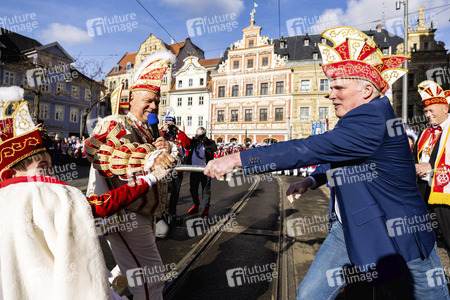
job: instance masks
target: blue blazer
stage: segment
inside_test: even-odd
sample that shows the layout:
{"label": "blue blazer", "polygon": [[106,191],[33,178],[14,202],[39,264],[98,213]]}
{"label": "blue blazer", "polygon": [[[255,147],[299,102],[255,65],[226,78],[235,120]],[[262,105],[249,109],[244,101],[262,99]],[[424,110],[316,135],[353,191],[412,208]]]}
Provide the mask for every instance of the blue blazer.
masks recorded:
{"label": "blue blazer", "polygon": [[431,226],[425,204],[420,195],[416,181],[415,165],[405,132],[396,117],[388,99],[384,97],[374,99],[370,102],[355,108],[340,119],[333,130],[317,135],[244,151],[240,155],[245,173],[291,169],[322,163],[313,174],[319,186],[329,181],[331,186],[330,213],[334,211],[334,199],[337,199],[347,247],[350,259],[357,267],[386,261],[391,257],[402,257],[406,262],[422,257],[428,257],[434,247],[435,235]]}

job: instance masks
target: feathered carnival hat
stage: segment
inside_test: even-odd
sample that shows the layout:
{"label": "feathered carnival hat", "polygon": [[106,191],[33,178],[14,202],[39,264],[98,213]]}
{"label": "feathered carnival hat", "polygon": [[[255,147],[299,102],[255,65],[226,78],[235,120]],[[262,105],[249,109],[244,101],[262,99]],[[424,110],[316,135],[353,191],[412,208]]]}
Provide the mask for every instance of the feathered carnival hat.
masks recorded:
{"label": "feathered carnival hat", "polygon": [[[0,172],[4,171],[22,160],[35,154],[46,150],[41,137],[39,130],[35,125],[30,115],[26,101],[23,101],[24,90],[17,86],[0,88]],[[14,112],[11,116],[6,116],[6,110],[12,103]]]}
{"label": "feathered carnival hat", "polygon": [[164,51],[160,51],[153,54],[146,58],[138,67],[133,74],[133,83],[130,89],[132,91],[149,91],[159,95],[161,83],[163,77],[170,65],[170,63],[175,63],[175,57],[173,53],[168,50]]}
{"label": "feathered carnival hat", "polygon": [[327,29],[320,35],[333,43],[332,47],[322,44],[318,44],[322,56],[323,62],[322,68],[326,76],[331,79],[340,78],[350,78],[367,80],[373,84],[383,94],[389,89],[390,85],[406,73],[407,70],[399,68],[404,61],[408,59],[408,56],[399,55],[383,56],[382,52],[378,49],[373,39],[362,32],[353,28],[344,26]]}
{"label": "feathered carnival hat", "polygon": [[422,99],[424,106],[425,107],[436,104],[441,104],[448,105],[450,101],[450,90],[444,91],[438,83],[429,80],[421,82],[418,86],[418,91]]}

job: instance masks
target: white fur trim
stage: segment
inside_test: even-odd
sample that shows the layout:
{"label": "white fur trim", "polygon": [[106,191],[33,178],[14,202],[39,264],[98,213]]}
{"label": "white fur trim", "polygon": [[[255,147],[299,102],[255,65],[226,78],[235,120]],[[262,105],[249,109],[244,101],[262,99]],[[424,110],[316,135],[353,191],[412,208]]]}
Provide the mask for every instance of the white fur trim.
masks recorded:
{"label": "white fur trim", "polygon": [[16,86],[12,86],[10,87],[1,87],[0,90],[0,102],[17,101],[19,101],[23,99],[24,93],[24,89],[20,87]]}
{"label": "white fur trim", "polygon": [[139,66],[134,72],[133,74],[132,83],[136,82],[141,72],[153,61],[160,59],[166,60],[170,60],[171,64],[175,63],[176,58],[174,54],[168,50],[164,50],[155,53],[149,56],[145,59],[143,61]]}

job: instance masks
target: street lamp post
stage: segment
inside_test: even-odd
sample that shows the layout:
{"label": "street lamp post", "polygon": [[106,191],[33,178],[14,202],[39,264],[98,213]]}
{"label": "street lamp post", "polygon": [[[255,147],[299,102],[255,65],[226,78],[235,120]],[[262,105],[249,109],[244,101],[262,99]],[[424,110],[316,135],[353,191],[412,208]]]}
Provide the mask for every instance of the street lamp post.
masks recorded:
{"label": "street lamp post", "polygon": [[[404,55],[408,55],[408,0],[405,0],[401,1],[397,1],[396,4],[396,10],[399,10],[402,3],[404,6]],[[407,109],[408,87],[408,81],[407,74],[402,77],[403,82],[402,93],[402,119],[405,124],[407,121]],[[407,60],[405,60],[403,64],[403,68],[407,70],[408,64]]]}

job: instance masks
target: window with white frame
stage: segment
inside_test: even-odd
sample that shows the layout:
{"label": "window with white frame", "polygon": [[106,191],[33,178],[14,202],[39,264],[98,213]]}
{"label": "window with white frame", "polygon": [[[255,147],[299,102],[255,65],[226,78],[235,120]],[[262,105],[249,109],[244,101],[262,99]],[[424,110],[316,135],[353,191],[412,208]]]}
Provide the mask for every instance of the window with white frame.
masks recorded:
{"label": "window with white frame", "polygon": [[166,106],[167,101],[167,97],[165,95],[161,97],[161,104],[162,106]]}
{"label": "window with white frame", "polygon": [[252,114],[253,110],[251,109],[245,109],[245,122],[251,122],[252,120]]}
{"label": "window with white frame", "polygon": [[200,78],[200,80],[199,85],[202,86],[204,85],[204,78]]}
{"label": "window with white frame", "polygon": [[75,123],[79,122],[78,121],[78,118],[79,108],[77,107],[71,106],[70,109],[70,122]]}
{"label": "window with white frame", "polygon": [[234,122],[238,122],[238,110],[233,110],[235,109],[231,110],[231,120],[229,121]]}
{"label": "window with white frame", "polygon": [[199,116],[198,119],[198,126],[203,126],[203,116]]}
{"label": "window with white frame", "polygon": [[282,108],[275,108],[275,121],[283,121],[283,113],[284,109]]}
{"label": "window with white frame", "polygon": [[193,85],[193,80],[191,77],[189,80],[189,87],[192,87]]}
{"label": "window with white frame", "polygon": [[57,88],[57,92],[59,93],[63,93],[64,91],[64,84],[60,82],[58,82],[56,88]]}
{"label": "window with white frame", "polygon": [[72,90],[71,94],[72,98],[74,98],[78,99],[79,97],[79,87],[75,86],[72,86],[72,87],[71,91]]}
{"label": "window with white frame", "polygon": [[325,91],[325,92],[329,91],[329,83],[328,79],[320,79],[320,91]]}
{"label": "window with white frame", "polygon": [[328,107],[319,107],[319,115],[320,121],[324,121],[328,115]]}
{"label": "window with white frame", "polygon": [[224,110],[218,110],[217,113],[217,122],[224,122]]}
{"label": "window with white frame", "polygon": [[192,116],[187,116],[187,126],[192,126]]}
{"label": "window with white frame", "polygon": [[182,98],[180,97],[181,98],[177,98],[177,106],[182,106]]}
{"label": "window with white frame", "polygon": [[39,104],[39,119],[44,120],[48,120],[49,118],[49,111],[50,107],[49,103],[41,102]]}
{"label": "window with white frame", "polygon": [[162,84],[166,84],[167,82],[167,74],[164,74],[162,78]]}
{"label": "window with white frame", "polygon": [[181,116],[177,116],[176,119],[176,124],[178,124],[178,126],[181,126],[181,121],[182,123],[181,118]]}
{"label": "window with white frame", "polygon": [[64,105],[60,105],[56,104],[55,107],[55,115],[54,120],[57,121],[63,121],[64,119]]}
{"label": "window with white frame", "polygon": [[5,71],[4,74],[4,84],[6,84],[13,85],[14,83],[14,73],[13,73],[9,71]]}
{"label": "window with white frame", "polygon": [[41,91],[45,92],[49,92],[50,90],[50,86],[48,82],[44,82],[41,87]]}
{"label": "window with white frame", "polygon": [[267,121],[267,115],[268,109],[266,108],[261,108],[260,111],[259,117],[259,121]]}
{"label": "window with white frame", "polygon": [[91,101],[91,91],[89,89],[85,89],[85,101]]}
{"label": "window with white frame", "polygon": [[178,83],[178,87],[181,88],[182,86],[182,80],[179,80]]}
{"label": "window with white frame", "polygon": [[204,96],[199,96],[199,105],[203,105],[204,103]]}
{"label": "window with white frame", "polygon": [[301,80],[301,92],[309,92],[310,90],[310,80]]}
{"label": "window with white frame", "polygon": [[309,121],[309,107],[300,107],[300,121]]}
{"label": "window with white frame", "polygon": [[193,97],[188,97],[188,106],[192,106],[193,102]]}

